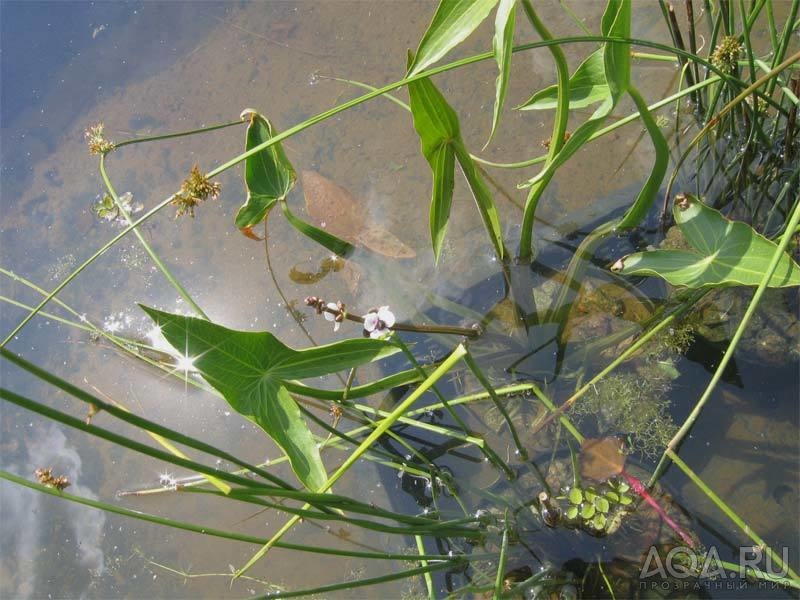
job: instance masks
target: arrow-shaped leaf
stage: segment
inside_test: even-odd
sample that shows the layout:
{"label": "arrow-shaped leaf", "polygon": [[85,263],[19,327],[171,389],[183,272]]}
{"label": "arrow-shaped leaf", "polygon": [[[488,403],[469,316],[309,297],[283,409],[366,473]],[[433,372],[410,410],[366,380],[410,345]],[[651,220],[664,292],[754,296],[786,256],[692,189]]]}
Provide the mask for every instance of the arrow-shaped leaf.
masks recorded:
{"label": "arrow-shaped leaf", "polygon": [[500,260],[505,254],[499,218],[491,196],[462,139],[457,115],[431,81],[427,78],[408,84],[411,111],[415,128],[420,138],[422,151],[430,165],[433,175],[432,195],[430,213],[430,224],[435,260],[439,258],[450,213],[453,192],[455,159],[459,163],[472,192],[485,226]]}
{"label": "arrow-shaped leaf", "polygon": [[283,384],[285,380],[317,377],[386,357],[398,351],[396,347],[382,340],[370,339],[352,339],[303,350],[291,349],[269,332],[244,332],[229,329],[202,319],[172,314],[142,306],[143,310],[155,321],[164,336],[175,349],[193,360],[193,365],[210,385],[219,391],[234,410],[258,424],[279,446],[287,456],[298,479],[310,490],[318,491],[328,479],[315,441],[296,403]]}
{"label": "arrow-shaped leaf", "polygon": [[[731,221],[715,210],[705,205],[694,197],[681,194],[676,197],[673,207],[673,212],[677,225],[694,250],[659,250],[628,255],[615,263],[612,270],[628,275],[651,275],[661,277],[673,285],[691,288],[725,285],[758,285],[777,248],[776,244],[767,239],[743,222]],[[768,285],[772,287],[784,287],[800,285],[800,267],[784,252]]]}
{"label": "arrow-shaped leaf", "polygon": [[[247,199],[236,215],[235,224],[239,229],[249,229],[261,222],[275,202],[284,198],[295,184],[296,174],[293,167],[287,158],[279,142],[247,158],[245,162],[245,183],[247,191]],[[241,114],[250,120],[246,136],[246,151],[271,139],[275,135],[271,123],[257,112],[248,109]]]}

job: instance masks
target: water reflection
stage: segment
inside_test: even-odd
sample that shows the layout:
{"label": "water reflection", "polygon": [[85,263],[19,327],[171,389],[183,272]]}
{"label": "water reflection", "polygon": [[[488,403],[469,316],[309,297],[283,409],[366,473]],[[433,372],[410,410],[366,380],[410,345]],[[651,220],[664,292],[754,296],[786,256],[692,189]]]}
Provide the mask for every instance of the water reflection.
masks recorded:
{"label": "water reflection", "polygon": [[[2,532],[4,568],[13,575],[3,579],[9,597],[35,598],[44,596],[43,582],[51,580],[47,573],[61,577],[72,570],[68,587],[60,591],[74,597],[83,596],[90,586],[93,578],[103,574],[105,565],[103,544],[105,535],[106,515],[99,511],[88,511],[76,504],[62,501],[4,482],[0,487],[0,500],[3,516],[0,528]],[[3,467],[28,479],[36,469],[52,467],[54,473],[66,476],[70,482],[69,492],[92,499],[98,499],[96,492],[81,482],[86,480],[82,459],[78,450],[54,424],[34,431],[24,438],[24,451],[19,461],[8,463]]]}

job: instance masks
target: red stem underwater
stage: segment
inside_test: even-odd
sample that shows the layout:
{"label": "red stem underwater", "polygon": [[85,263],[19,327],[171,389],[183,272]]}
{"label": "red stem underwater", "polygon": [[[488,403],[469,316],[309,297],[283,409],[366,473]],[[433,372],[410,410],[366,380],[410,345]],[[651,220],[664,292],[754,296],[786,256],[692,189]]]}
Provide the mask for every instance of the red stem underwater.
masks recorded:
{"label": "red stem underwater", "polygon": [[671,518],[657,502],[648,491],[646,487],[640,480],[623,469],[620,473],[623,478],[630,484],[632,489],[651,506],[653,507],[665,523],[692,549],[696,549],[695,541]]}

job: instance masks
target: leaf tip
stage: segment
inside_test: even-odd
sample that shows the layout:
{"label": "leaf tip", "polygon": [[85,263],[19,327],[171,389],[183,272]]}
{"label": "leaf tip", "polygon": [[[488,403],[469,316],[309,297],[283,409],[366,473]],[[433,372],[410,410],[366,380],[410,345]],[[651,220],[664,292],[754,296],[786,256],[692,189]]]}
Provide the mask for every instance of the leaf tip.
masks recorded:
{"label": "leaf tip", "polygon": [[682,211],[686,210],[690,207],[691,203],[691,199],[686,193],[680,193],[676,195],[674,202],[676,207],[676,208]]}
{"label": "leaf tip", "polygon": [[250,108],[245,108],[239,115],[240,120],[245,121],[253,122],[255,118],[259,116],[258,110]]}
{"label": "leaf tip", "polygon": [[239,230],[244,236],[250,239],[257,241],[262,241],[266,238],[261,237],[253,231],[253,226],[247,226],[245,227],[240,227]]}

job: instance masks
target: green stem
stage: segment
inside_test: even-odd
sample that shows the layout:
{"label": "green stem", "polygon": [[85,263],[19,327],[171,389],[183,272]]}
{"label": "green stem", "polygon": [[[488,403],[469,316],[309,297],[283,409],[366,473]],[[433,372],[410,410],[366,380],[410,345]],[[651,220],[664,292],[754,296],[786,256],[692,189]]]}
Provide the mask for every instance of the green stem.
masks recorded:
{"label": "green stem", "polygon": [[168,281],[195,312],[199,316],[208,321],[207,316],[183,286],[177,280],[171,273],[168,268],[154,251],[142,234],[138,227],[134,223],[129,213],[121,203],[117,194],[108,176],[105,166],[105,153],[100,158],[99,169],[106,186],[116,206],[125,219],[129,226],[133,227],[133,232],[147,253]]}
{"label": "green stem", "polygon": [[[264,544],[267,539],[236,532],[230,532],[149,514],[136,510],[132,510],[116,505],[75,495],[33,482],[12,473],[0,470],[0,478],[37,491],[66,500],[108,512],[160,525],[192,532],[203,535],[259,545]],[[314,545],[277,542],[275,547],[296,551],[337,556],[347,556],[366,559],[411,561],[421,560],[419,556],[410,555],[402,553],[379,553],[344,550],[340,548],[330,548]],[[464,559],[441,555],[426,555],[421,558],[433,561],[442,561],[447,564],[457,564]]]}
{"label": "green stem", "polygon": [[505,421],[512,436],[518,455],[522,461],[527,461],[527,452],[519,437],[510,415],[509,414],[488,379],[470,353],[469,352],[464,356],[465,363],[488,393],[495,407],[500,413]]}
{"label": "green stem", "polygon": [[391,581],[409,578],[419,575],[448,568],[453,570],[455,561],[430,564],[429,565],[372,578],[355,580],[322,586],[316,588],[286,592],[277,592],[255,597],[250,600],[270,600],[303,596],[319,596],[324,597],[325,594],[340,590],[348,590],[348,593],[355,588],[377,585]]}
{"label": "green stem", "polygon": [[[554,175],[555,171],[549,168],[563,147],[569,114],[569,73],[565,56],[559,45],[550,45],[549,49],[555,62],[557,77],[557,101],[553,126],[548,153],[542,171],[542,177],[536,181],[529,191],[524,207],[519,246],[519,259],[524,261],[530,260],[532,255],[532,242],[534,218],[539,199]],[[534,10],[529,0],[523,0],[522,5],[525,13],[534,28],[545,41],[549,41],[553,39],[549,31]]]}
{"label": "green stem", "polygon": [[[435,600],[436,596],[432,577],[431,576],[430,571],[426,570],[423,575],[429,600]],[[424,547],[424,542],[422,536],[418,535],[414,535],[418,554],[420,556],[425,554]],[[420,559],[420,568],[427,568],[429,564],[427,560]]]}
{"label": "green stem", "polygon": [[494,598],[502,598],[504,589],[505,571],[508,556],[509,536],[508,509],[506,509],[504,516],[504,525],[503,532],[494,585]]}
{"label": "green stem", "polygon": [[800,587],[800,582],[797,575],[788,565],[784,565],[779,557],[750,526],[746,523],[718,496],[703,482],[700,478],[672,449],[668,449],[666,453],[672,460],[711,501],[759,547],[763,548],[765,552],[769,555],[774,565],[780,566],[782,571],[785,568],[793,581],[792,587]]}
{"label": "green stem", "polygon": [[[45,311],[40,311],[38,315],[68,326],[74,327],[90,333],[93,333],[97,330],[92,326],[72,321]],[[4,296],[0,296],[0,301],[27,310],[33,310],[32,306]]]}
{"label": "green stem", "polygon": [[174,133],[153,135],[134,138],[118,143],[114,144],[114,150],[130,145],[147,142],[156,141],[189,136],[197,134],[205,133],[233,126],[246,124],[248,122],[238,119],[237,120],[221,124]]}

